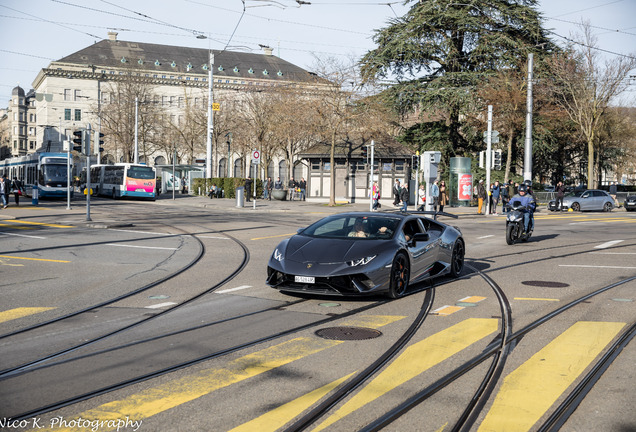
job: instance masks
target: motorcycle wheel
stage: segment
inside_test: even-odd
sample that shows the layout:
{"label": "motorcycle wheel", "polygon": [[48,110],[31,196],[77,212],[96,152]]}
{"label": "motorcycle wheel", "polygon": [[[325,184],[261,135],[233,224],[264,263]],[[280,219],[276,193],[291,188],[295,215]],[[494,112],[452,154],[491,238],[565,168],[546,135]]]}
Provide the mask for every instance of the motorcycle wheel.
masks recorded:
{"label": "motorcycle wheel", "polygon": [[508,245],[513,245],[515,242],[517,234],[517,232],[515,224],[510,224],[507,226],[506,233],[506,241]]}

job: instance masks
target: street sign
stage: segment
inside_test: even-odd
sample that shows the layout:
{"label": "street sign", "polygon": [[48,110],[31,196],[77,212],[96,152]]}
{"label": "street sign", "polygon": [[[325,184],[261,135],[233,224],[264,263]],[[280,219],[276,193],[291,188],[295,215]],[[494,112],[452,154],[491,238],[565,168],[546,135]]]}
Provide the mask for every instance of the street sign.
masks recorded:
{"label": "street sign", "polygon": [[254,150],[252,153],[251,158],[252,163],[255,164],[259,164],[260,162],[260,153],[258,150]]}
{"label": "street sign", "polygon": [[215,111],[220,111],[220,103],[212,103],[212,110]]}
{"label": "street sign", "polygon": [[[499,132],[495,130],[494,129],[491,133],[491,142],[492,144],[496,144],[499,143]],[[489,132],[485,131],[483,133],[483,141],[486,142],[487,142],[487,137],[488,133]]]}

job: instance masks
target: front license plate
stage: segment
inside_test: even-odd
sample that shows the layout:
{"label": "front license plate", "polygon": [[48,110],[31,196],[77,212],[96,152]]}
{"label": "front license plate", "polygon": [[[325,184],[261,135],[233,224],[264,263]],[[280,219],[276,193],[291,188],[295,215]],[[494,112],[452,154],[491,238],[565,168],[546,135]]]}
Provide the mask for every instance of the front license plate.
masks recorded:
{"label": "front license plate", "polygon": [[315,279],[314,277],[296,276],[295,277],[295,282],[300,283],[309,283],[313,284],[315,283]]}

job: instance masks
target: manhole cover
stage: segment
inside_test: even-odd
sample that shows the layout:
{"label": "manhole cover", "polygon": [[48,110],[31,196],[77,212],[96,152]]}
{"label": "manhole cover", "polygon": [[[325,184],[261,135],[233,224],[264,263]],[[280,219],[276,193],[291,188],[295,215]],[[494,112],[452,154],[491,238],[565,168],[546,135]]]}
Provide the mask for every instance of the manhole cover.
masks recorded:
{"label": "manhole cover", "polygon": [[332,340],[360,340],[376,338],[383,334],[379,331],[374,329],[355,327],[331,327],[317,330],[315,334],[320,337]]}
{"label": "manhole cover", "polygon": [[565,283],[550,281],[522,281],[523,286],[524,285],[540,287],[555,288],[564,288],[569,286],[569,284]]}

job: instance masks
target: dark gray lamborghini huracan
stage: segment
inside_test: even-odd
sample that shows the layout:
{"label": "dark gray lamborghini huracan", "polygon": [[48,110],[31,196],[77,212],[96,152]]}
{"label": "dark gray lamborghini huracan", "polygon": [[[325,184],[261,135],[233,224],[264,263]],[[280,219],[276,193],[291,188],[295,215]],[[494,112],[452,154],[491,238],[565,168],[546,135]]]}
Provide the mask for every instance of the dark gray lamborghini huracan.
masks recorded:
{"label": "dark gray lamborghini huracan", "polygon": [[409,283],[414,283],[439,275],[449,274],[454,277],[458,277],[464,267],[465,244],[459,229],[417,214],[397,213],[356,212],[333,215],[320,220],[280,243],[274,251],[268,263],[267,284],[282,291],[344,296],[353,295],[387,294],[390,298],[397,298],[406,294]]}

